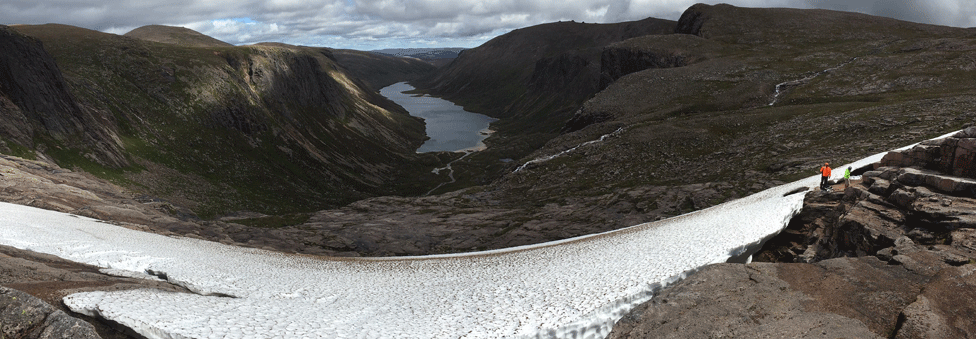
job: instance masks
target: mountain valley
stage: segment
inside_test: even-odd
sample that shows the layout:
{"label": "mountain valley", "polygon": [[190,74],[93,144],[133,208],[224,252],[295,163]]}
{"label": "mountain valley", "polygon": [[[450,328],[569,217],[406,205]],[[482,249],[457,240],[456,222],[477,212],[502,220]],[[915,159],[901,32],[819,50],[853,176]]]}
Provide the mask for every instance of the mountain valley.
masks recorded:
{"label": "mountain valley", "polygon": [[[920,24],[848,12],[695,4],[676,21],[654,19],[612,24],[557,22],[515,30],[436,65],[420,60],[359,51],[267,43],[237,47],[184,28],[150,25],[120,36],[63,25],[0,26],[0,200],[95,218],[137,230],[296,254],[337,257],[380,257],[460,253],[522,246],[604,232],[693,212],[814,175],[825,162],[837,165],[973,126],[976,114],[976,30]],[[426,137],[423,122],[377,92],[382,87],[407,80],[417,92],[447,99],[469,110],[497,118],[485,150],[474,153],[415,153]],[[898,322],[894,319],[869,329],[876,334]],[[630,322],[625,329],[637,333],[647,326]],[[451,164],[453,183],[444,172],[432,171]],[[733,270],[709,274],[745,276]],[[901,243],[902,249],[928,251]]]}
{"label": "mountain valley", "polygon": [[[654,19],[607,25],[561,22],[518,30],[463,53],[451,64],[438,69],[423,63],[362,52],[277,45],[180,47],[58,26],[14,27],[43,41],[66,76],[55,88],[71,89],[63,98],[85,121],[58,122],[28,138],[9,128],[5,141],[11,154],[31,157],[32,150],[68,169],[80,169],[109,180],[152,201],[166,201],[184,222],[267,226],[271,228],[240,227],[263,236],[220,234],[246,242],[275,243],[276,250],[333,255],[415,255],[510,247],[611,230],[693,211],[813,174],[823,161],[840,163],[964,127],[973,121],[973,30],[924,25],[853,13],[695,5],[677,22]],[[486,141],[489,148],[452,164],[457,180],[425,197],[415,197],[448,179],[430,171],[460,157],[457,153],[411,153],[422,140],[421,125],[375,92],[380,86],[411,79],[419,91],[448,98],[469,109],[502,119],[492,125],[497,132]],[[113,49],[122,59],[95,67],[89,61]],[[64,32],[102,43],[72,44]],[[523,164],[581,146],[549,161]],[[334,112],[330,118],[308,115],[315,110]],[[189,32],[164,30],[166,40]],[[190,33],[186,41],[207,40]],[[583,145],[604,136],[606,141]]]}

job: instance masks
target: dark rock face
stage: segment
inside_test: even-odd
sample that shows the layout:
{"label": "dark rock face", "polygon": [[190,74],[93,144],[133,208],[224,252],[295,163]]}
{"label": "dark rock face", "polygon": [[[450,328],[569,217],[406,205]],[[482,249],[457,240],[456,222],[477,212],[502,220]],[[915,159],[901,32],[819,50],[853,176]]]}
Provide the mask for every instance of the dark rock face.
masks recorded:
{"label": "dark rock face", "polygon": [[702,27],[711,16],[706,12],[707,6],[702,4],[697,4],[687,9],[681,16],[675,29],[675,33],[680,34],[700,35]]}
{"label": "dark rock face", "polygon": [[105,119],[84,108],[76,101],[52,56],[47,53],[39,40],[19,34],[7,26],[0,25],[0,65],[0,137],[29,148],[34,148],[34,139],[38,137],[48,137],[64,141],[87,144],[96,151],[98,161],[113,166],[121,166],[127,164],[118,145],[112,139],[113,132],[105,126],[97,126],[91,123]]}
{"label": "dark rock face", "polygon": [[601,70],[600,89],[605,88],[614,81],[625,75],[652,68],[662,68],[681,67],[688,64],[690,57],[682,54],[671,51],[652,51],[628,48],[619,48],[609,47],[604,50],[601,59]]}
{"label": "dark rock face", "polygon": [[4,338],[17,339],[91,338],[101,338],[91,324],[69,316],[62,311],[56,309],[49,304],[23,292],[0,286],[0,332]]}
{"label": "dark rock face", "polygon": [[616,325],[609,338],[771,337],[942,338],[971,338],[976,336],[976,307],[971,302],[976,296],[976,195],[972,189],[974,181],[934,170],[940,168],[952,174],[969,173],[973,165],[965,161],[968,148],[958,146],[968,144],[976,131],[971,128],[948,139],[926,142],[909,150],[888,153],[873,171],[864,172],[862,185],[855,185],[842,192],[813,191],[807,194],[804,208],[780,235],[769,241],[755,257],[764,263],[713,265],[666,289],[651,301],[635,309]]}
{"label": "dark rock face", "polygon": [[[62,135],[77,133],[81,128],[80,116],[81,110],[69,92],[54,59],[45,51],[39,41],[18,34],[6,26],[0,26],[0,48],[6,53],[0,53],[0,93],[18,107],[22,113],[21,120],[4,114],[5,120],[10,119],[39,123],[42,127],[55,134]],[[15,135],[17,141],[27,144],[31,141],[23,138],[29,135]],[[17,131],[5,131],[10,135]],[[8,121],[5,125],[18,121]],[[29,126],[15,126],[30,128]]]}
{"label": "dark rock face", "polygon": [[[592,62],[588,59],[589,55],[582,55],[570,52],[551,57],[544,58],[537,61],[529,82],[529,87],[537,91],[548,91],[569,90],[571,95],[587,95],[596,92],[594,75],[590,70]],[[578,82],[579,86],[572,88],[564,88],[566,83]]]}

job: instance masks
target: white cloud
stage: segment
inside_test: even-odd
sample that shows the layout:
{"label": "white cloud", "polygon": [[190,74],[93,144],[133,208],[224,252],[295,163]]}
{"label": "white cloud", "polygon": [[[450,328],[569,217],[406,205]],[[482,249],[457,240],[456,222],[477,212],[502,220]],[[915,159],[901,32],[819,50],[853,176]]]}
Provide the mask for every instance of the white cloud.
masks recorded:
{"label": "white cloud", "polygon": [[[332,44],[329,47],[368,49],[380,46],[413,47],[446,44],[441,46],[474,47],[499,34],[518,28],[549,22],[570,20],[599,23],[639,20],[649,17],[677,20],[685,9],[702,0],[347,0],[289,0],[137,1],[111,0],[96,2],[81,2],[74,0],[5,0],[0,5],[0,24],[24,24],[61,23],[114,33],[123,33],[142,25],[159,24],[187,27],[233,44],[245,44],[268,41],[308,45]],[[934,0],[930,1],[900,0],[725,0],[706,3],[727,2],[737,6],[762,7],[821,8],[852,11],[888,16],[911,21],[966,27],[976,26],[976,4],[968,0]],[[254,21],[239,21],[238,18],[248,18]]]}

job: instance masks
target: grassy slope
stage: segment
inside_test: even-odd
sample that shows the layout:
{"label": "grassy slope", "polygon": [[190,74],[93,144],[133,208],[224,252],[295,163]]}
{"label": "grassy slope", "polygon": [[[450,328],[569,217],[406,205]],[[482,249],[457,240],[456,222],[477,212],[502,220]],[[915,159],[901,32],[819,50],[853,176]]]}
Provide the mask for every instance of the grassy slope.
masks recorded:
{"label": "grassy slope", "polygon": [[42,40],[46,49],[55,57],[74,93],[88,106],[104,112],[109,121],[120,126],[118,138],[134,161],[130,168],[104,168],[82,156],[84,150],[46,147],[64,167],[77,166],[130,187],[189,206],[204,217],[241,209],[272,213],[286,213],[316,210],[376,194],[396,194],[422,190],[429,166],[411,152],[424,139],[421,123],[387,101],[377,100],[376,95],[340,71],[325,50],[263,46],[243,47],[189,47],[149,42],[61,25],[17,26],[17,30]]}
{"label": "grassy slope", "polygon": [[[970,55],[976,48],[976,39],[970,30],[915,24],[851,13],[779,9],[748,9],[729,6],[695,6],[708,17],[699,33],[703,36],[647,36],[622,43],[616,47],[652,50],[668,49],[697,56],[702,61],[686,67],[648,70],[625,76],[585,104],[584,111],[613,115],[614,119],[556,139],[534,155],[551,154],[622,126],[627,130],[619,137],[566,158],[541,165],[528,173],[508,176],[501,182],[512,199],[564,202],[570,197],[640,192],[649,187],[705,184],[717,187],[713,193],[689,194],[694,210],[750,193],[773,184],[813,175],[818,165],[828,160],[835,165],[951,131],[973,122],[976,87],[972,80],[976,66]],[[818,75],[787,88],[775,105],[771,106],[776,84]],[[628,203],[660,206],[658,197],[637,195],[624,198]],[[680,204],[672,203],[666,214],[681,212]]]}

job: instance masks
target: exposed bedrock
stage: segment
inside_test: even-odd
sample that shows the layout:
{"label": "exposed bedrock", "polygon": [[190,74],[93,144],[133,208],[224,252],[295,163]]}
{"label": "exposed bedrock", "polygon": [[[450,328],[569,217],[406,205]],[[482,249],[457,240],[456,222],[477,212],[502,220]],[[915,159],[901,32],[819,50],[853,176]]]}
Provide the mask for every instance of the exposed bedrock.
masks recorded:
{"label": "exposed bedrock", "polygon": [[727,264],[713,265],[664,290],[651,301],[635,309],[615,326],[609,338],[770,337],[814,338],[835,337],[860,338],[976,338],[976,304],[976,230],[976,180],[972,179],[971,144],[976,136],[976,129],[969,128],[949,138],[925,142],[908,150],[888,153],[872,170],[863,173],[863,182],[842,191],[812,191],[806,195],[803,209],[778,236],[769,241],[755,257],[755,263],[745,265]]}
{"label": "exposed bedrock", "polygon": [[47,303],[26,293],[0,286],[0,335],[9,339],[27,339],[72,338],[82,339],[87,338],[101,338],[96,332],[93,326],[86,322],[70,316]]}
{"label": "exposed bedrock", "polygon": [[604,89],[611,83],[628,74],[652,68],[666,68],[686,66],[691,61],[697,59],[696,57],[675,51],[662,49],[656,50],[651,50],[626,46],[612,46],[604,49],[601,58],[601,75],[600,88]]}

